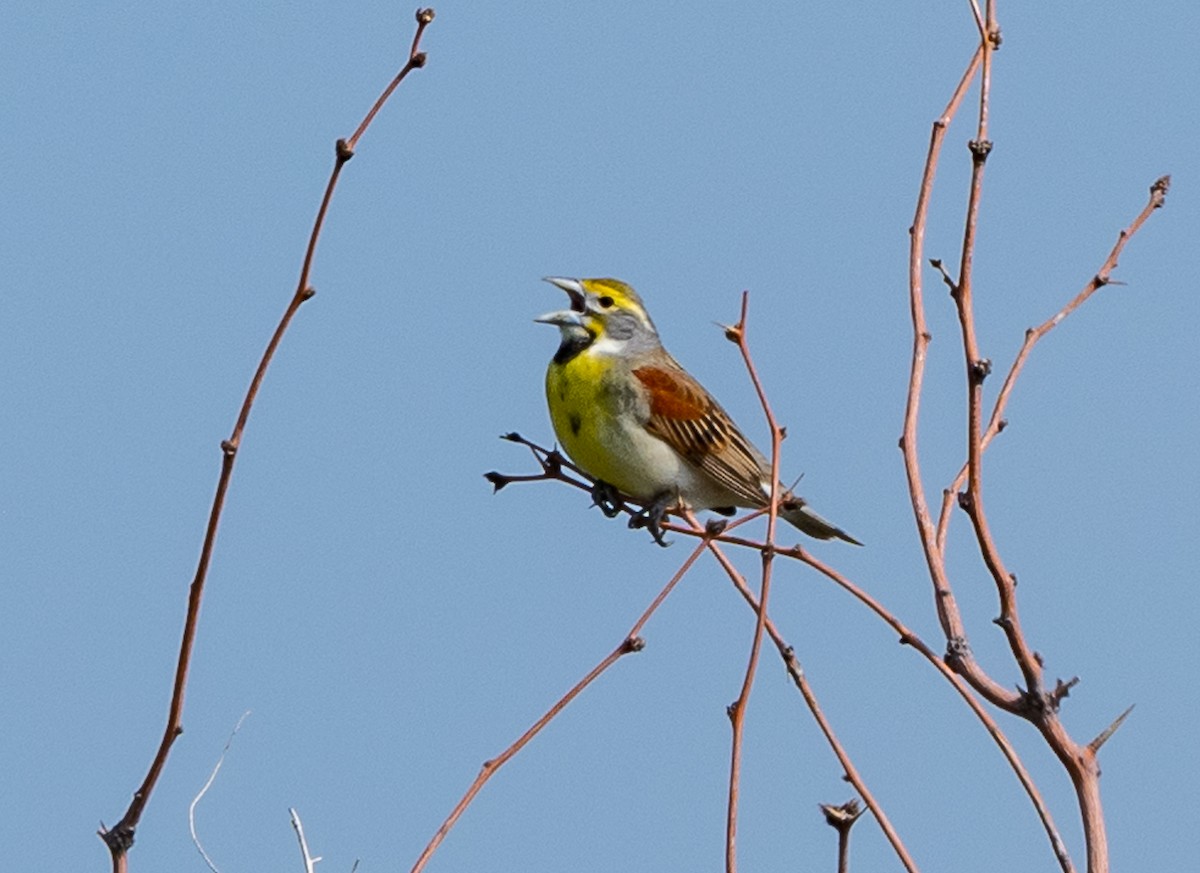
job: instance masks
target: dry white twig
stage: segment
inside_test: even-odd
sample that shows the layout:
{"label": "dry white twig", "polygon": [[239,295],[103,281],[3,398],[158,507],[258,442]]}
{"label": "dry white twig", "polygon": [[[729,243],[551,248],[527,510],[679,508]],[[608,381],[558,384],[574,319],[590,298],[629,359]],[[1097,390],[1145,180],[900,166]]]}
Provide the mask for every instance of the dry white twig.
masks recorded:
{"label": "dry white twig", "polygon": [[200,841],[195,827],[195,810],[199,802],[213,784],[235,737],[249,713],[248,709],[237,721],[225,745],[219,758],[204,785],[191,802],[189,809],[189,829],[194,844],[212,873],[219,873],[218,869],[207,854]]}
{"label": "dry white twig", "polygon": [[315,873],[315,864],[320,861],[322,857],[311,857],[303,830],[302,824],[298,814],[294,808],[289,807],[289,813],[293,827],[296,832],[303,858],[305,873]]}

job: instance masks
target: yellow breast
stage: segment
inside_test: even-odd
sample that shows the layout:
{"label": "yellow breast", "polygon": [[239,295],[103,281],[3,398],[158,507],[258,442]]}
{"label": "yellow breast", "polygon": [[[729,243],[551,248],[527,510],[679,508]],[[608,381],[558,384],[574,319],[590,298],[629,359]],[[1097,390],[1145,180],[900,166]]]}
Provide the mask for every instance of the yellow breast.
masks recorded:
{"label": "yellow breast", "polygon": [[651,499],[678,479],[678,458],[662,441],[646,432],[644,424],[648,413],[630,378],[621,378],[620,365],[605,356],[582,353],[562,364],[551,363],[546,375],[546,390],[551,419],[558,440],[572,460],[593,477],[605,481],[634,498]]}

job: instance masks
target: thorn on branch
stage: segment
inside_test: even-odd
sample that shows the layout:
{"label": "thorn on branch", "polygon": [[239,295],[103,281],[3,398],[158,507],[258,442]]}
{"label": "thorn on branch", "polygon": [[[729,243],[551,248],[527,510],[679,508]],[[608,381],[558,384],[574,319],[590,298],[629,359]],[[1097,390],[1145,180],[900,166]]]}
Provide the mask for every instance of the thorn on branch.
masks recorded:
{"label": "thorn on branch", "polygon": [[1079,677],[1076,676],[1065,682],[1060,679],[1056,680],[1055,688],[1047,694],[1047,702],[1050,709],[1056,712],[1059,710],[1062,700],[1069,696],[1070,690],[1080,682]]}
{"label": "thorn on branch", "polygon": [[1098,751],[1105,744],[1120,727],[1134,709],[1134,705],[1131,705],[1122,713],[1086,747],[1094,756]]}

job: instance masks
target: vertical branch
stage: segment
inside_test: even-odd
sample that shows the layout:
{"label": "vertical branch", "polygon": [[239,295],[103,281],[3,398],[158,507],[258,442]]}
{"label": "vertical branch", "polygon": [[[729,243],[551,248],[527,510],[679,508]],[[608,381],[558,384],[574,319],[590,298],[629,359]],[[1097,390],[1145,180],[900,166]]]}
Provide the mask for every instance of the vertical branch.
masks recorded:
{"label": "vertical branch", "polygon": [[985,166],[993,144],[988,138],[992,56],[1000,40],[993,0],[987,0],[986,28],[981,34],[982,59],[979,113],[976,138],[970,142],[972,170],[958,281],[953,293],[960,321],[968,387],[968,488],[961,500],[971,518],[984,561],[997,586],[1001,608],[998,623],[1005,633],[1024,680],[1027,693],[1035,697],[1043,693],[1042,666],[1022,635],[1015,594],[1015,587],[996,546],[984,513],[982,487],[983,424],[983,383],[991,371],[991,362],[980,355],[973,311],[973,264]]}
{"label": "vertical branch", "polygon": [[407,61],[356,131],[351,141],[338,140],[335,164],[327,183],[309,239],[297,287],[258,364],[241,407],[231,436],[222,442],[222,465],[196,572],[189,590],[188,604],[165,730],[147,774],[120,821],[111,828],[102,827],[99,834],[109,848],[114,873],[125,873],[128,851],[133,845],[136,828],[163,769],[174,741],[182,732],[182,711],[204,587],[233,468],[250,412],[268,367],[283,336],[300,306],[316,293],[308,282],[318,239],[342,168],[353,155],[353,146],[386,98],[411,70],[424,66],[426,55],[418,50],[421,35],[434,17],[433,9],[421,9],[416,12],[417,28]]}
{"label": "vertical branch", "polygon": [[736,343],[755,388],[771,433],[771,484],[765,544],[761,551],[762,569],[756,621],[750,654],[741,690],[737,699],[728,709],[732,728],[731,757],[727,814],[726,851],[726,873],[736,872],[736,838],[738,801],[745,715],[756,672],[767,615],[767,609],[774,557],[775,532],[780,499],[779,470],[782,433],[775,419],[764,389],[754,366],[746,339],[748,307],[748,292],[743,292],[739,323],[726,331],[727,338]]}
{"label": "vertical branch", "polygon": [[[918,873],[917,867],[884,811],[855,767],[820,708],[791,646],[786,642],[741,575],[715,541],[707,540],[706,545],[742,596],[761,618],[765,630],[776,646],[789,674],[800,691],[810,711],[842,767],[846,778],[861,795],[908,873]],[[687,518],[697,534],[701,530],[693,515]]]}
{"label": "vertical branch", "polygon": [[910,313],[913,326],[913,344],[903,429],[900,441],[911,502],[928,570],[934,589],[935,610],[949,645],[948,657],[976,690],[994,704],[1010,710],[1020,704],[1020,696],[994,681],[975,665],[968,646],[966,630],[946,571],[944,554],[938,543],[936,530],[929,510],[920,469],[918,439],[920,405],[928,348],[932,338],[928,330],[923,298],[924,242],[932,191],[945,134],[984,58],[987,41],[982,39],[942,114],[933,122],[930,141],[910,233],[909,280]]}

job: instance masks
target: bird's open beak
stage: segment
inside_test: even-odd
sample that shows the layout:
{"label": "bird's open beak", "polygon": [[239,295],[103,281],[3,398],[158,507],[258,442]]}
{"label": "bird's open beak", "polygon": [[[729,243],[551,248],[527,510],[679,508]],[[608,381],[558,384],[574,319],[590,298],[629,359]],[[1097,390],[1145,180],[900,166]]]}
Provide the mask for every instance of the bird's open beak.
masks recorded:
{"label": "bird's open beak", "polygon": [[563,310],[559,311],[549,312],[534,319],[535,322],[548,324],[563,328],[573,327],[583,329],[583,324],[582,313],[572,310]]}
{"label": "bird's open beak", "polygon": [[579,312],[584,312],[586,307],[586,295],[581,282],[576,279],[557,277],[544,277],[544,281],[551,283],[568,294],[572,310]]}

